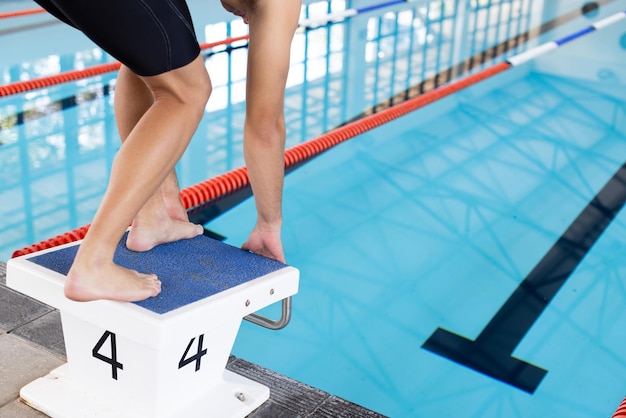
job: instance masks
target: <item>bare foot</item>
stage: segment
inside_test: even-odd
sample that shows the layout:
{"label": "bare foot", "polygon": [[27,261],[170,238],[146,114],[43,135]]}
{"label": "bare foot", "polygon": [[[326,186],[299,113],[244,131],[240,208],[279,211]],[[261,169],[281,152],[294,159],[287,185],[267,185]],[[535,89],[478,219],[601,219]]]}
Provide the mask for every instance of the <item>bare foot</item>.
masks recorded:
{"label": "bare foot", "polygon": [[146,299],[158,295],[161,290],[161,283],[154,274],[144,274],[118,266],[113,262],[94,271],[77,266],[73,266],[67,276],[64,290],[67,298],[77,301],[89,301],[103,299],[132,302]]}
{"label": "bare foot", "polygon": [[195,224],[185,221],[168,218],[157,224],[147,224],[138,222],[131,227],[127,238],[126,245],[129,250],[141,252],[149,250],[160,244],[177,241],[183,239],[190,239],[202,234],[204,230],[202,225]]}

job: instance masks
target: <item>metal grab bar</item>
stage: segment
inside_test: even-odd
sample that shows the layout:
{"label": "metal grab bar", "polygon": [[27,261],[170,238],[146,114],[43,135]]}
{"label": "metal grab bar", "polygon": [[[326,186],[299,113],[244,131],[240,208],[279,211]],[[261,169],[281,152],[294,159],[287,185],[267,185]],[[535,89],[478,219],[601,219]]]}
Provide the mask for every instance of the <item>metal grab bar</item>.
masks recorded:
{"label": "metal grab bar", "polygon": [[291,318],[291,296],[282,300],[282,309],[281,318],[278,320],[273,320],[257,314],[253,313],[248,315],[244,317],[244,319],[257,325],[273,330],[279,330],[285,327],[289,322]]}

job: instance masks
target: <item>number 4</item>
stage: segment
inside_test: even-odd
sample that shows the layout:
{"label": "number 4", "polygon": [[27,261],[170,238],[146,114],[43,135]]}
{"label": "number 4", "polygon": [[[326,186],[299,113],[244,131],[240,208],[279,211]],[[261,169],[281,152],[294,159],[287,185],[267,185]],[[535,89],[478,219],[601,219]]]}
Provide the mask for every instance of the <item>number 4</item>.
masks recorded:
{"label": "number 4", "polygon": [[[97,343],[92,350],[92,355],[96,358],[105,362],[111,365],[112,369],[112,378],[117,380],[117,369],[123,369],[123,364],[117,361],[116,344],[116,335],[109,331],[105,331],[105,332]],[[111,357],[107,357],[99,352],[105,342],[109,337],[110,339]]]}
{"label": "number 4", "polygon": [[192,345],[195,340],[195,337],[191,339],[184,353],[179,362],[179,369],[194,361],[196,362],[195,371],[199,371],[201,363],[201,357],[207,354],[207,349],[203,349],[203,343],[204,333],[198,337],[198,349],[195,355],[188,358],[186,358]]}

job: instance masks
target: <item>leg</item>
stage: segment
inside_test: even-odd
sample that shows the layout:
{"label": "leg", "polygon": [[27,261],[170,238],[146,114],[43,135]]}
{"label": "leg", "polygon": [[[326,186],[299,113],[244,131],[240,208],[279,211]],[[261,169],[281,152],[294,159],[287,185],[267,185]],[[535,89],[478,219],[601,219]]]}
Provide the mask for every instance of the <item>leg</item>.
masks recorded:
{"label": "leg", "polygon": [[[202,228],[188,222],[187,213],[180,200],[179,189],[175,171],[172,170],[156,192],[150,198],[134,219],[127,241],[127,248],[136,251],[146,251],[159,244],[186,238],[191,238],[202,232]],[[124,142],[140,119],[153,104],[154,100],[152,93],[145,82],[126,67],[120,69],[116,85],[115,104],[115,116],[122,142]]]}
{"label": "leg", "polygon": [[154,296],[160,292],[160,283],[155,275],[141,274],[113,264],[113,255],[119,240],[133,219],[146,203],[159,189],[172,170],[186,148],[200,121],[212,87],[202,59],[199,55],[193,62],[181,68],[155,76],[141,78],[151,91],[154,101],[128,135],[114,161],[108,187],[86,237],[80,247],[66,280],[65,293],[68,298],[83,301],[99,299],[108,299],[124,301],[135,301]]}

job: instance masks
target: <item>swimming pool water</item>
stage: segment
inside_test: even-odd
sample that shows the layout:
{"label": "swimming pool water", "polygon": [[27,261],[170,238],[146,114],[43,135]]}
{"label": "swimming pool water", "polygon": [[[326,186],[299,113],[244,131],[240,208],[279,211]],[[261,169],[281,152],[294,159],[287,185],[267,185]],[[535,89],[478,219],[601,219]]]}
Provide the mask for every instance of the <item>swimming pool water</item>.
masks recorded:
{"label": "swimming pool water", "polygon": [[[608,82],[591,73],[584,79],[542,71],[567,60],[580,43],[494,78],[340,146],[340,150],[323,155],[288,176],[285,197],[285,242],[289,263],[301,268],[301,290],[294,300],[294,323],[276,335],[246,324],[238,338],[234,353],[393,417],[563,417],[609,417],[623,396],[626,370],[624,293],[624,216],[621,211],[574,270],[517,345],[512,355],[548,371],[532,394],[422,348],[439,327],[474,340],[488,324],[509,297],[625,161],[626,150],[623,70]],[[243,205],[208,226],[237,243],[245,239],[246,229],[253,221],[252,207]],[[605,43],[622,35],[623,25],[585,41]],[[511,333],[517,320],[510,315]],[[501,355],[491,352],[495,363]]]}

